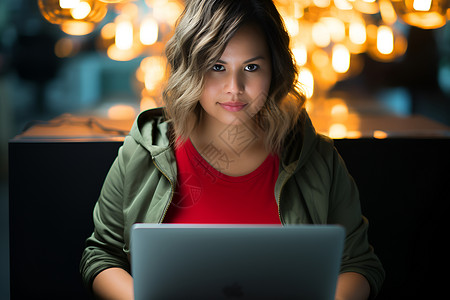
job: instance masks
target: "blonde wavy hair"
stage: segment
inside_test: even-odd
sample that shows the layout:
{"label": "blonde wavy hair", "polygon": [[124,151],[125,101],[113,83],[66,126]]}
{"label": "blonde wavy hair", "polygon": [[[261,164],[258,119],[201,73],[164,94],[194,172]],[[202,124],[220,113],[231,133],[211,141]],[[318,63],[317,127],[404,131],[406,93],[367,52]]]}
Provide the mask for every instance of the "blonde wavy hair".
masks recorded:
{"label": "blonde wavy hair", "polygon": [[166,46],[166,54],[170,70],[170,75],[163,93],[166,117],[174,125],[174,139],[181,143],[187,140],[199,122],[202,112],[199,101],[204,85],[204,76],[220,58],[228,42],[240,27],[249,22],[258,25],[265,34],[265,38],[270,50],[272,63],[272,73],[271,84],[265,104],[254,119],[266,134],[265,139],[266,148],[273,153],[279,153],[286,135],[297,123],[305,100],[304,95],[296,87],[298,73],[292,53],[289,47],[290,39],[280,14],[271,0],[187,0],[185,9],[178,20],[174,34]]}

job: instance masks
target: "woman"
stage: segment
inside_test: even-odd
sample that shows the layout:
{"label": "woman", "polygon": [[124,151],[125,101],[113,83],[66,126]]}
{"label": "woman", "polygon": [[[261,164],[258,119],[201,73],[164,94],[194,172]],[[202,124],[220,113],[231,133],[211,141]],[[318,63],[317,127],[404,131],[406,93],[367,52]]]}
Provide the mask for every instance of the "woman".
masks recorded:
{"label": "woman", "polygon": [[189,0],[173,35],[165,48],[171,72],[164,94],[165,108],[143,112],[134,124],[106,178],[99,200],[94,210],[95,231],[87,241],[81,264],[81,271],[86,284],[102,299],[132,299],[132,278],[129,273],[129,230],[134,223],[210,223],[297,224],[302,223],[325,224],[340,224],[345,227],[347,234],[335,299],[366,299],[377,294],[384,277],[384,271],[367,240],[367,220],[361,216],[358,191],[342,160],[329,139],[316,133],[303,107],[304,97],[296,89],[297,72],[289,46],[289,37],[279,14],[271,0]]}

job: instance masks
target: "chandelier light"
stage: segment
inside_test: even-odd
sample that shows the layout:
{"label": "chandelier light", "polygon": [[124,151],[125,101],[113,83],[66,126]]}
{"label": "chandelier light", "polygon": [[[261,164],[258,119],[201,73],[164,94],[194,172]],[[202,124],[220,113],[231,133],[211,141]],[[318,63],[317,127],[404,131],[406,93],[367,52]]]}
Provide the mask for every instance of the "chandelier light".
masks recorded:
{"label": "chandelier light", "polygon": [[85,35],[91,33],[97,25],[103,20],[107,13],[107,7],[105,3],[95,0],[38,0],[38,6],[42,15],[48,22],[59,25],[64,32],[71,35]]}
{"label": "chandelier light", "polygon": [[393,7],[401,19],[406,23],[410,25],[425,29],[434,29],[439,28],[445,25],[447,21],[447,15],[450,8],[450,0],[401,0],[403,1],[396,0],[392,0]]}

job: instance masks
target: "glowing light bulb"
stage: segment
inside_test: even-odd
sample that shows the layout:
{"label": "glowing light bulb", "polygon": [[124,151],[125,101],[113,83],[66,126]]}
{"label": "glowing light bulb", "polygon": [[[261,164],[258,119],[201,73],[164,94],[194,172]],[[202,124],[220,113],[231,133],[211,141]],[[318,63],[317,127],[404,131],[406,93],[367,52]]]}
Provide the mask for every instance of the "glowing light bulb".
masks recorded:
{"label": "glowing light bulb", "polygon": [[364,24],[360,22],[351,22],[349,26],[349,37],[352,43],[359,45],[363,45],[366,41],[366,29]]}
{"label": "glowing light bulb", "polygon": [[379,8],[378,1],[374,0],[357,0],[356,2],[355,0],[353,5],[356,10],[361,13],[370,15],[375,14],[379,12]]}
{"label": "glowing light bulb", "polygon": [[385,23],[390,25],[394,24],[397,20],[397,15],[393,7],[392,3],[388,0],[381,0],[379,1],[380,13],[382,18]]}
{"label": "glowing light bulb", "polygon": [[334,70],[338,73],[344,73],[348,71],[350,66],[350,53],[348,49],[343,45],[339,44],[335,44],[337,45],[333,46],[332,53],[332,65]]}
{"label": "glowing light bulb", "polygon": [[384,139],[388,137],[388,134],[385,132],[381,130],[375,130],[373,133],[373,137],[377,139]]}
{"label": "glowing light bulb", "polygon": [[153,56],[147,57],[142,60],[140,65],[140,69],[142,69],[145,74],[144,78],[145,88],[150,91],[155,90],[159,83],[163,80],[165,75],[166,61],[164,57]]}
{"label": "glowing light bulb", "polygon": [[334,3],[337,8],[341,10],[351,10],[353,7],[351,3],[346,0],[334,0]]}
{"label": "glowing light bulb", "polygon": [[332,107],[331,111],[331,115],[337,117],[346,117],[348,114],[348,108],[346,104],[336,104]]}
{"label": "glowing light bulb", "polygon": [[108,57],[114,60],[119,61],[128,61],[133,59],[137,57],[140,53],[140,49],[138,48],[136,49],[133,47],[129,49],[124,50],[117,48],[116,44],[113,44],[108,47],[107,52]]}
{"label": "glowing light bulb", "polygon": [[299,25],[297,19],[288,16],[284,18],[285,24],[289,35],[293,37],[298,35],[299,33]]}
{"label": "glowing light bulb", "polygon": [[66,9],[71,9],[76,7],[80,2],[80,0],[59,0],[59,4],[61,8]]}
{"label": "glowing light bulb", "polygon": [[429,11],[431,7],[432,1],[433,0],[414,0],[413,2],[413,6],[414,10],[419,11]]}
{"label": "glowing light bulb", "polygon": [[158,24],[155,19],[151,18],[145,18],[141,24],[140,29],[140,40],[143,45],[151,45],[155,43],[158,39]]}
{"label": "glowing light bulb", "polygon": [[394,48],[394,38],[393,33],[390,27],[383,25],[378,28],[377,33],[377,48],[380,53],[383,54],[387,55],[393,52]]}
{"label": "glowing light bulb", "polygon": [[329,129],[329,137],[336,139],[341,139],[346,137],[347,133],[347,128],[344,124],[336,123],[334,124],[332,124]]}
{"label": "glowing light bulb", "polygon": [[307,50],[305,45],[299,45],[292,49],[297,65],[302,66],[306,64],[307,60]]}
{"label": "glowing light bulb", "polygon": [[358,139],[362,137],[362,135],[361,131],[356,130],[354,131],[348,131],[346,135],[346,138],[353,139]]}
{"label": "glowing light bulb", "polygon": [[304,91],[306,98],[309,99],[311,98],[314,92],[314,79],[313,75],[309,69],[307,68],[302,68],[299,74],[298,80],[299,84],[299,88]]}
{"label": "glowing light bulb", "polygon": [[319,22],[314,24],[312,27],[312,38],[314,42],[318,47],[322,47],[322,48],[326,47],[330,44],[331,40],[330,31],[329,33],[328,27],[324,24]]}
{"label": "glowing light bulb", "polygon": [[63,22],[60,26],[61,30],[67,34],[77,36],[81,36],[86,35],[90,33],[95,29],[95,25],[93,24],[94,23],[81,21],[74,20],[72,21],[67,21]]}
{"label": "glowing light bulb", "polygon": [[304,8],[303,4],[302,4],[298,2],[294,2],[294,17],[295,19],[299,19],[303,17],[304,15]]}
{"label": "glowing light bulb", "polygon": [[91,6],[86,2],[79,2],[75,7],[71,9],[71,14],[74,19],[79,20],[83,19],[87,17],[91,11]]}
{"label": "glowing light bulb", "polygon": [[127,50],[131,48],[133,44],[133,26],[131,22],[127,20],[121,20],[123,21],[119,21],[116,25],[116,29],[115,42],[117,48],[121,50]]}
{"label": "glowing light bulb", "polygon": [[344,40],[345,38],[345,31],[346,31],[344,22],[337,18],[333,17],[322,17],[320,20],[321,23],[325,24],[330,35],[331,40],[335,42],[340,42]]}
{"label": "glowing light bulb", "polygon": [[331,1],[329,0],[313,0],[314,5],[321,8],[325,8],[330,6]]}
{"label": "glowing light bulb", "polygon": [[183,5],[177,2],[165,0],[162,0],[158,1],[151,1],[152,3],[153,13],[155,17],[158,21],[167,23],[171,26],[173,26],[181,13],[183,10]]}

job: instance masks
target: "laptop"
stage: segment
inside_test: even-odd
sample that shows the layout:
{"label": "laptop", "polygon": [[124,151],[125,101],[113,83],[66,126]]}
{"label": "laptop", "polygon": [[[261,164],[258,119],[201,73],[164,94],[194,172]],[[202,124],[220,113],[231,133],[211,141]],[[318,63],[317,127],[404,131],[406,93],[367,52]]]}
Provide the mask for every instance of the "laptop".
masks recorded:
{"label": "laptop", "polygon": [[134,294],[136,300],[162,299],[276,299],[333,300],[342,256],[345,233],[344,227],[334,225],[292,225],[288,226],[256,225],[191,225],[169,224],[134,224],[131,230],[131,269],[134,282]]}

